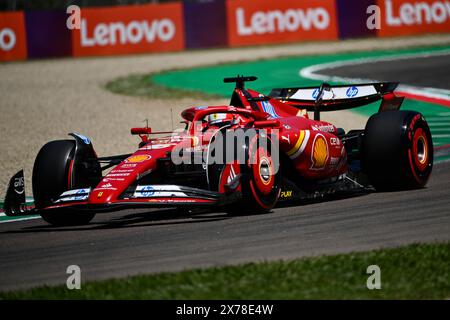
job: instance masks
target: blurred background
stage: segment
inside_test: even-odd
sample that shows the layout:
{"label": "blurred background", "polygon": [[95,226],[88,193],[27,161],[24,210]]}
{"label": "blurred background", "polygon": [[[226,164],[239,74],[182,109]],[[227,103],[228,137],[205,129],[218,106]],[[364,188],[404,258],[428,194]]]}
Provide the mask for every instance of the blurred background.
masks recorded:
{"label": "blurred background", "polygon": [[2,0],[0,3],[0,11],[32,10],[47,9],[64,9],[71,5],[77,5],[81,7],[107,6],[124,5],[128,5],[150,3],[161,3],[168,2],[176,0],[65,0],[35,0],[31,1],[27,0]]}

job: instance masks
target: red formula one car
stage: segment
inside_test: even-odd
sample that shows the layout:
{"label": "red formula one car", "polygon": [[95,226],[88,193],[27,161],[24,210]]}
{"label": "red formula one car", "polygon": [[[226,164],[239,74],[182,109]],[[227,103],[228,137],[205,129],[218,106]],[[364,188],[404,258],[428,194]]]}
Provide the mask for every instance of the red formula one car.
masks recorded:
{"label": "red formula one car", "polygon": [[[174,132],[152,132],[149,127],[131,129],[131,133],[140,136],[139,149],[132,154],[98,157],[90,140],[79,134],[72,133],[73,140],[50,141],[41,148],[34,163],[32,182],[35,207],[25,207],[24,179],[22,170],[12,177],[5,200],[5,213],[11,216],[40,214],[45,221],[55,225],[72,225],[88,223],[97,213],[130,208],[143,208],[159,206],[197,208],[201,206],[220,207],[227,212],[268,212],[279,202],[311,198],[337,192],[357,189],[394,190],[424,187],[433,168],[433,146],[429,126],[419,112],[398,110],[404,98],[394,95],[397,83],[380,83],[334,86],[325,83],[318,87],[273,89],[268,96],[244,88],[244,83],[257,78],[240,76],[223,80],[236,83],[229,106],[191,107],[182,112],[185,128]],[[370,117],[364,129],[352,130],[348,132],[320,119],[320,112],[353,108],[371,103],[381,100],[378,112]],[[314,112],[314,120],[308,117],[307,111]]]}

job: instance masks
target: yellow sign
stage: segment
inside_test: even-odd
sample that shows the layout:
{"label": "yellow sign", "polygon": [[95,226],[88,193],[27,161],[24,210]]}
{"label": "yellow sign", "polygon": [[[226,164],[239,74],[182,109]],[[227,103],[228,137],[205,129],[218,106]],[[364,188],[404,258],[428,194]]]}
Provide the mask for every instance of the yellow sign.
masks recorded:
{"label": "yellow sign", "polygon": [[292,196],[292,190],[288,190],[286,191],[282,191],[281,194],[281,198],[291,198]]}

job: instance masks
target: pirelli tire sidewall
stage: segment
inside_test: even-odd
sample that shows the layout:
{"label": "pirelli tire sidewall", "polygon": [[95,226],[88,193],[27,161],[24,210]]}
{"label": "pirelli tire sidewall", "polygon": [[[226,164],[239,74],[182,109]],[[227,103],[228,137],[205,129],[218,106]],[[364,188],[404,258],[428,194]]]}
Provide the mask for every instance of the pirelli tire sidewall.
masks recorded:
{"label": "pirelli tire sidewall", "polygon": [[370,117],[366,125],[363,142],[362,155],[362,169],[367,175],[371,184],[380,191],[411,189],[421,188],[425,186],[432,171],[434,153],[431,133],[428,124],[420,113],[413,111],[404,110],[400,111],[389,111],[375,114]]}
{"label": "pirelli tire sidewall", "polygon": [[70,140],[59,140],[49,142],[42,147],[36,157],[33,168],[32,183],[34,201],[37,208],[42,208],[51,204],[58,196],[69,188],[68,179],[68,175],[69,167],[73,158],[75,149],[75,142]]}
{"label": "pirelli tire sidewall", "polygon": [[[41,209],[50,205],[64,192],[71,188],[71,184],[69,172],[73,166],[73,161],[75,149],[75,141],[71,140],[57,140],[46,143],[39,151],[34,163],[32,179],[32,186],[35,205],[37,209]],[[51,211],[41,210],[40,214],[43,219],[50,224],[58,226],[67,225],[81,225],[90,222],[96,213],[86,212],[77,212],[66,210],[53,210]]]}

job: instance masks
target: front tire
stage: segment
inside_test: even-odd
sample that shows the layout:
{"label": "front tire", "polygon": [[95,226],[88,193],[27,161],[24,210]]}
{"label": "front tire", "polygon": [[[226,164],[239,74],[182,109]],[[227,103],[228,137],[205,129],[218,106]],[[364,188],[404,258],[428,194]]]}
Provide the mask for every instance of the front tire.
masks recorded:
{"label": "front tire", "polygon": [[377,191],[389,191],[421,188],[425,186],[431,173],[433,165],[433,144],[429,126],[421,114],[416,111],[389,111],[376,114],[370,117],[366,125],[363,146],[363,170],[368,176],[370,182]]}
{"label": "front tire", "polygon": [[[228,145],[225,140],[231,138],[225,135],[220,139],[214,141],[214,151],[217,147],[222,148],[223,162],[218,164],[215,163],[208,165],[208,173],[210,188],[215,191],[226,192],[224,186],[237,176],[241,176],[240,180],[240,184],[238,188],[242,196],[242,200],[238,202],[226,206],[225,211],[230,214],[235,215],[243,214],[244,209],[246,213],[257,214],[270,212],[277,202],[279,197],[280,191],[281,175],[279,169],[278,156],[278,150],[264,131],[253,131],[241,130],[245,140],[244,145],[241,145],[241,139],[235,139],[232,145],[234,150],[225,150]],[[227,156],[227,152],[234,152],[234,161],[226,163]]]}
{"label": "front tire", "polygon": [[[32,186],[36,209],[41,209],[50,205],[64,192],[72,188],[69,172],[73,166],[73,160],[75,149],[75,142],[71,140],[59,140],[49,142],[43,146],[36,157],[33,169]],[[89,223],[95,215],[95,213],[87,212],[74,212],[58,210],[57,212],[49,212],[41,211],[40,216],[47,222],[53,225],[61,226],[66,225],[81,225]]]}
{"label": "front tire", "polygon": [[251,139],[247,145],[247,149],[248,157],[246,163],[240,166],[243,173],[242,182],[243,205],[255,213],[267,213],[271,211],[278,201],[281,189],[281,175],[279,165],[279,153],[276,158],[274,155],[279,152],[268,136],[264,132],[260,132]]}

